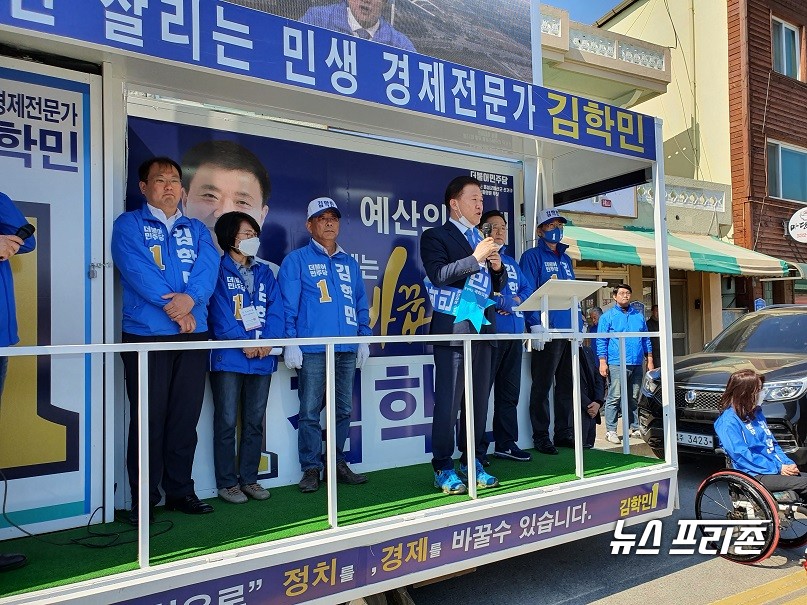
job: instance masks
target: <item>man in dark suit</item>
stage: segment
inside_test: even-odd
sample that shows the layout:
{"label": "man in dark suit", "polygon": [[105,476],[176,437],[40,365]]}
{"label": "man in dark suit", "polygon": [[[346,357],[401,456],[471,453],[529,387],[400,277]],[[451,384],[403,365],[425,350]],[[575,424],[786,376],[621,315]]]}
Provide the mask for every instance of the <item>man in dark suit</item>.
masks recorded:
{"label": "man in dark suit", "polygon": [[[483,199],[479,180],[469,176],[461,176],[452,180],[445,192],[444,202],[450,213],[450,219],[444,225],[427,230],[420,239],[420,255],[428,281],[426,285],[434,308],[430,328],[430,334],[492,334],[496,332],[496,314],[492,296],[502,291],[507,282],[507,276],[498,253],[499,247],[491,237],[483,238],[476,226],[482,214]],[[435,474],[435,486],[448,494],[464,493],[467,489],[454,471],[453,455],[455,447],[454,432],[458,411],[462,409],[458,445],[461,452],[460,473],[467,474],[468,456],[466,450],[465,419],[467,405],[462,405],[464,394],[464,364],[462,340],[434,344],[435,376],[435,405],[432,430],[433,467]],[[497,486],[498,480],[484,471],[480,460],[484,453],[484,436],[493,371],[495,340],[472,342],[473,395],[472,410],[474,417],[475,451],[469,454],[474,457],[478,488]]]}
{"label": "man in dark suit", "polygon": [[388,0],[347,0],[324,6],[311,6],[299,21],[307,24],[326,28],[335,31],[374,41],[405,50],[415,52],[415,48],[409,38],[395,29],[385,20],[381,16],[381,11]]}

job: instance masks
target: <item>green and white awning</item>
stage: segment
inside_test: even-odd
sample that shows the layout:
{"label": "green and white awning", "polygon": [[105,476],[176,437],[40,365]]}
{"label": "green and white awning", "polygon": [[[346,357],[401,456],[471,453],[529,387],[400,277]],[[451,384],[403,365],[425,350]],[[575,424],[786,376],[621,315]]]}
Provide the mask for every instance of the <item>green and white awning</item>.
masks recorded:
{"label": "green and white awning", "polygon": [[[668,238],[668,256],[670,269],[719,273],[727,275],[740,275],[774,277],[783,277],[789,275],[789,265],[785,261],[722,241],[712,236],[675,233],[669,233]],[[654,231],[647,231],[587,228],[567,225],[564,230],[564,243],[569,245],[568,253],[572,259],[602,261],[621,264],[656,266]]]}

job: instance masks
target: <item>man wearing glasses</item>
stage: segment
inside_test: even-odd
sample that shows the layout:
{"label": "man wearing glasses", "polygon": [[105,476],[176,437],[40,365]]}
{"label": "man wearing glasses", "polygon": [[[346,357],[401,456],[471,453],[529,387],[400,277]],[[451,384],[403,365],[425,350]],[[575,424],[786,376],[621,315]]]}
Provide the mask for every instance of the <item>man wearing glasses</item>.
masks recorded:
{"label": "man wearing glasses", "polygon": [[[599,359],[599,371],[602,376],[610,381],[605,405],[606,439],[609,443],[619,444],[620,440],[617,431],[617,422],[620,406],[622,385],[620,379],[620,344],[618,338],[601,338],[596,341],[597,355]],[[640,438],[637,408],[637,404],[643,373],[643,362],[647,359],[647,370],[655,369],[650,337],[625,338],[625,360],[626,368],[628,409],[630,421],[629,437]],[[598,333],[639,332],[647,332],[648,330],[643,311],[631,305],[632,289],[628,284],[620,284],[613,288],[612,294],[615,304],[599,318]]]}
{"label": "man wearing glasses", "polygon": [[[523,343],[519,340],[498,340],[495,356],[493,389],[494,397],[493,433],[495,443],[493,455],[498,458],[524,462],[531,460],[531,455],[517,446],[518,432],[517,407],[520,395]],[[533,293],[533,289],[527,281],[514,258],[503,253],[507,235],[507,225],[504,213],[499,210],[491,210],[484,213],[480,220],[480,226],[488,223],[491,227],[491,236],[496,244],[500,246],[499,255],[508,277],[506,285],[502,292],[494,294],[496,302],[496,327],[498,333],[521,334],[525,333],[525,322],[523,312],[513,310]]]}
{"label": "man wearing glasses", "polygon": [[[359,264],[337,244],[341,214],[333,199],[322,197],[309,202],[306,226],[312,238],[308,244],[289,253],[282,262],[279,277],[285,312],[285,337],[292,338],[370,336],[369,308]],[[288,369],[296,369],[298,376],[298,394],[300,405],[298,431],[298,454],[303,475],[298,487],[304,493],[318,491],[323,466],[321,414],[325,392],[327,371],[324,345],[292,345],[284,348],[284,358]],[[351,471],[345,459],[344,447],[349,432],[355,369],[361,367],[369,355],[369,345],[340,344],[335,347],[336,478],[340,483],[359,484],[367,482],[366,476]]]}
{"label": "man wearing glasses", "polygon": [[[140,209],[124,213],[114,221],[111,247],[113,260],[120,274],[123,291],[122,343],[208,341],[207,304],[213,292],[218,271],[219,256],[208,230],[201,221],[184,216],[178,206],[182,196],[181,167],[167,156],[146,160],[139,168],[139,186],[146,202]],[[209,354],[206,350],[151,351],[148,355],[149,457],[149,513],[161,499],[160,482],[165,493],[166,508],[190,514],[210,513],[214,509],[195,495],[192,468],[197,441],[196,428],[201,412]],[[122,355],[126,389],[131,409],[127,453],[127,466],[133,499],[129,520],[135,525],[138,521],[138,360],[136,352],[126,352]]]}

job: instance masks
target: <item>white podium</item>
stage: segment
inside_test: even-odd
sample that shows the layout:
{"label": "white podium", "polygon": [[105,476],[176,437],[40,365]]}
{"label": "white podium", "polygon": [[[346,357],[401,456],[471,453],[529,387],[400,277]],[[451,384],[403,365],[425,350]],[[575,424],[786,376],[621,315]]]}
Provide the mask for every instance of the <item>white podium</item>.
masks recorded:
{"label": "white podium", "polygon": [[550,279],[541,286],[526,300],[513,309],[519,311],[541,311],[541,325],[548,326],[547,314],[551,310],[570,310],[572,327],[576,326],[579,309],[579,300],[586,298],[602,287],[607,286],[607,282]]}

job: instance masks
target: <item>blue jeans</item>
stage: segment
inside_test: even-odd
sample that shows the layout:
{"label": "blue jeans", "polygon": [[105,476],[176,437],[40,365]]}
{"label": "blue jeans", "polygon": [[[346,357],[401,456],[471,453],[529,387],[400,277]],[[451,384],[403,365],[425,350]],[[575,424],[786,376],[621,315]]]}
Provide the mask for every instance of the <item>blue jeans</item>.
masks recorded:
{"label": "blue jeans", "polygon": [[[322,445],[323,438],[320,415],[323,408],[326,385],[326,368],[325,353],[311,353],[303,352],[303,366],[297,370],[298,378],[298,393],[300,404],[298,432],[298,453],[302,472],[314,468],[323,470]],[[344,447],[349,431],[352,402],[353,387],[356,365],[356,352],[336,352],[335,356],[336,458],[337,463],[345,460]]]}
{"label": "blue jeans", "polygon": [[[256,483],[263,442],[263,431],[271,379],[271,375],[244,374],[235,372],[210,372],[210,381],[214,404],[214,464],[217,489],[228,488],[238,484],[247,485]],[[238,449],[238,471],[236,474],[236,441],[235,437],[239,406],[240,410],[241,428]]]}
{"label": "blue jeans", "polygon": [[[609,365],[608,368],[610,380],[605,408],[606,431],[616,431],[618,415],[621,407],[620,365]],[[631,429],[638,429],[638,420],[637,403],[643,376],[643,365],[626,365],[628,392],[628,407]]]}
{"label": "blue jeans", "polygon": [[2,356],[0,359],[0,401],[2,400],[2,396],[4,387],[4,384],[7,372],[8,362],[8,357]]}

